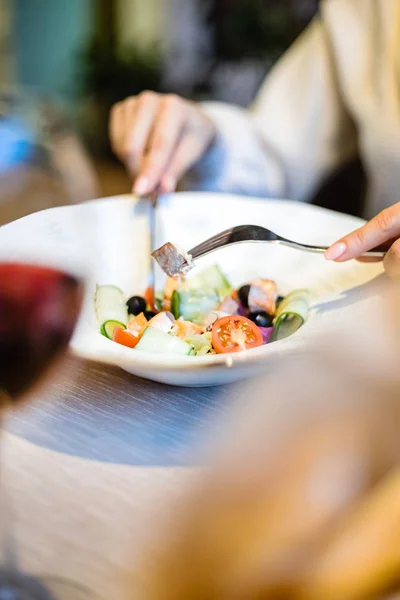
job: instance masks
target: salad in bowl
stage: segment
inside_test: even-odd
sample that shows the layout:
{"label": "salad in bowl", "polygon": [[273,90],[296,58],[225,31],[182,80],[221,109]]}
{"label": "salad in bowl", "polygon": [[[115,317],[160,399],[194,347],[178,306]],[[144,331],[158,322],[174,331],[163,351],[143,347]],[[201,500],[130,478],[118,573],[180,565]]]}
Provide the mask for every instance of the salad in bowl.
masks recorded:
{"label": "salad in bowl", "polygon": [[136,352],[188,356],[200,356],[244,352],[289,337],[305,323],[310,309],[310,293],[306,290],[295,290],[284,297],[280,295],[275,281],[261,278],[245,283],[239,288],[233,288],[219,266],[214,265],[189,278],[167,277],[162,293],[155,296],[149,288],[142,296],[128,296],[119,287],[112,285],[97,286],[94,302],[95,313],[101,334],[113,342],[129,348]]}

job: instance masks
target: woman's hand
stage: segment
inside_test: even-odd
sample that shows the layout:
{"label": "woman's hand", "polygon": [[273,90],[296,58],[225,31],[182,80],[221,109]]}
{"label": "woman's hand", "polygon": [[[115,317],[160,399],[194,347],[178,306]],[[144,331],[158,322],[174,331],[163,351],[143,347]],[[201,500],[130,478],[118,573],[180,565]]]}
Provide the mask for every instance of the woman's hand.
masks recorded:
{"label": "woman's hand", "polygon": [[177,182],[204,153],[211,143],[215,135],[215,126],[212,120],[194,103],[174,95],[161,95],[150,91],[146,91],[137,96],[131,97],[115,105],[112,109],[110,119],[110,135],[113,151],[125,164],[135,179],[133,191],[138,194],[148,194],[158,187],[164,192],[172,192],[176,187]]}
{"label": "woman's hand", "polygon": [[326,251],[325,256],[326,260],[334,260],[337,262],[344,262],[352,259],[361,257],[362,254],[378,246],[387,246],[389,249],[384,259],[384,267],[388,275],[393,279],[400,279],[400,202],[386,209],[385,209],[365,225],[339,240]]}

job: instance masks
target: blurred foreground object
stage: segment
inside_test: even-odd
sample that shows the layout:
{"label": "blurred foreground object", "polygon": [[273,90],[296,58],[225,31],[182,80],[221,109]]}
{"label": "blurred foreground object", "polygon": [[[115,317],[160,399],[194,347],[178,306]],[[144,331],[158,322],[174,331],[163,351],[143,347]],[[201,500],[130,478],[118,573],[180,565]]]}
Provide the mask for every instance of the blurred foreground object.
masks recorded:
{"label": "blurred foreground object", "polygon": [[145,598],[161,600],[273,600],[365,600],[395,598],[389,595],[400,591],[400,373],[398,367],[400,344],[400,288],[380,277],[373,297],[362,299],[346,313],[347,321],[324,328],[324,337],[316,336],[313,347],[281,364],[277,360],[272,376],[243,388],[242,401],[213,433],[208,441],[210,466],[200,471],[176,504],[165,515],[164,525],[150,544],[149,562],[145,566]]}
{"label": "blurred foreground object", "polygon": [[[0,250],[0,443],[2,439],[4,413],[16,402],[24,402],[34,390],[41,389],[50,378],[56,377],[60,363],[65,355],[81,311],[82,301],[89,286],[91,256],[96,250],[85,226],[85,209],[63,212],[65,227],[61,230],[52,219],[53,208],[89,199],[94,192],[94,183],[90,166],[79,143],[52,104],[29,97],[26,91],[2,93],[0,99]],[[52,581],[26,572],[20,562],[13,511],[8,510],[7,495],[2,491],[7,484],[3,467],[3,452],[0,451],[0,549],[0,598],[12,600],[67,600],[95,598],[92,594],[63,577],[57,577],[56,590]],[[28,214],[26,235],[16,235],[13,222],[3,227],[5,223]],[[48,208],[45,218],[36,219],[31,213]],[[49,502],[46,507],[50,513],[53,508]],[[35,553],[36,547],[32,543],[30,552]]]}

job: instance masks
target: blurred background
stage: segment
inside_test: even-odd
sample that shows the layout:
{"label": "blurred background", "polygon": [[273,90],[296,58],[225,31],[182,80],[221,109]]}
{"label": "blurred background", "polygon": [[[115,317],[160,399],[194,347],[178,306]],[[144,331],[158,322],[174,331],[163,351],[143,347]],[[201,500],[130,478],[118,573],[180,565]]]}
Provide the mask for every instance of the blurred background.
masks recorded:
{"label": "blurred background", "polygon": [[108,144],[107,125],[109,110],[113,103],[146,89],[175,93],[198,100],[215,99],[247,106],[252,101],[261,82],[273,64],[311,20],[318,7],[318,0],[0,0],[0,84],[3,88],[15,84],[22,84],[57,101],[70,125],[82,139],[91,156],[100,181],[99,194],[106,195],[130,191],[130,185],[123,169],[113,157]]}

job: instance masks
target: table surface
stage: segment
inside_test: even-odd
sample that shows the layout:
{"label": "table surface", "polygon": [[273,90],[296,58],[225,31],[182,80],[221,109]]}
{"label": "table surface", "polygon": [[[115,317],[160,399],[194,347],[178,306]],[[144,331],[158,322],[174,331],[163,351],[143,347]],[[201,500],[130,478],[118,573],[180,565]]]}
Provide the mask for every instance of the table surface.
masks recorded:
{"label": "table surface", "polygon": [[184,388],[170,387],[136,378],[118,369],[69,357],[53,381],[27,403],[16,408],[5,424],[2,461],[6,472],[6,485],[14,515],[14,533],[22,565],[34,573],[48,573],[70,578],[86,585],[103,598],[132,598],[132,584],[130,578],[139,562],[141,542],[156,521],[162,507],[189,482],[196,466],[196,452],[209,425],[224,413],[226,400],[238,394],[237,388]]}

